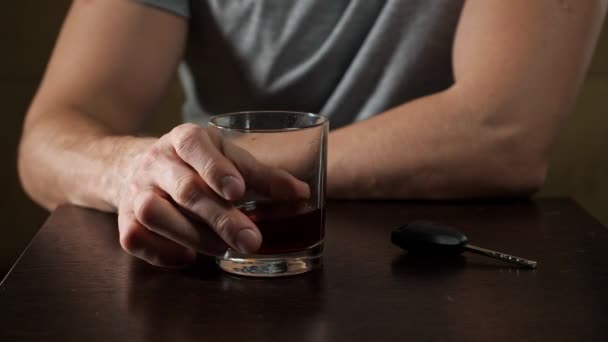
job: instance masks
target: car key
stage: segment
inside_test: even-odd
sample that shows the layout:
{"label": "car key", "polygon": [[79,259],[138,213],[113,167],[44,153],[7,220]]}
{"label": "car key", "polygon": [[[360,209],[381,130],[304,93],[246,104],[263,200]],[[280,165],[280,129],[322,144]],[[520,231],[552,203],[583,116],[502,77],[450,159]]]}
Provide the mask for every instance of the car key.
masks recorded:
{"label": "car key", "polygon": [[427,221],[414,221],[398,228],[392,232],[391,237],[392,243],[413,254],[436,255],[445,256],[461,254],[466,251],[534,269],[537,267],[537,262],[519,257],[514,256],[504,253],[490,250],[469,244],[468,238],[462,233],[451,227],[446,226]]}

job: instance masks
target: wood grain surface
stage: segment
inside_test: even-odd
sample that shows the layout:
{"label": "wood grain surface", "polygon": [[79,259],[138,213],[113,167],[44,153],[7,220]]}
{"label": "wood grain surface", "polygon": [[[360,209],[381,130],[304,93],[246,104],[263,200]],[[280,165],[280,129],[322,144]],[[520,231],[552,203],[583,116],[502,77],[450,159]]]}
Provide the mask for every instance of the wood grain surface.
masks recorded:
{"label": "wood grain surface", "polygon": [[[31,340],[58,341],[413,341],[608,341],[608,230],[569,200],[555,199],[517,202],[420,202],[352,201],[330,202],[327,209],[326,249],[323,269],[306,275],[280,279],[250,279],[231,276],[218,270],[213,261],[203,257],[190,269],[168,270],[150,266],[131,257],[121,250],[117,240],[115,216],[75,207],[61,207],[51,215],[0,287],[0,341]],[[427,219],[454,226],[466,233],[471,243],[539,261],[538,271],[528,271],[479,256],[469,255],[448,260],[416,259],[390,244],[390,232],[399,225],[416,219]]]}

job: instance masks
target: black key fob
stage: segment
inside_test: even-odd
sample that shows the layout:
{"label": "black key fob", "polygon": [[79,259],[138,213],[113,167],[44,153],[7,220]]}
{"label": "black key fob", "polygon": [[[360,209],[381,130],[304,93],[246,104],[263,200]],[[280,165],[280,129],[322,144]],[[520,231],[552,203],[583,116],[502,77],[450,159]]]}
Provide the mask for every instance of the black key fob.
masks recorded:
{"label": "black key fob", "polygon": [[463,252],[468,242],[468,238],[460,232],[450,227],[427,221],[413,221],[394,230],[391,235],[391,242],[396,245],[412,254],[419,254],[439,256],[457,255]]}

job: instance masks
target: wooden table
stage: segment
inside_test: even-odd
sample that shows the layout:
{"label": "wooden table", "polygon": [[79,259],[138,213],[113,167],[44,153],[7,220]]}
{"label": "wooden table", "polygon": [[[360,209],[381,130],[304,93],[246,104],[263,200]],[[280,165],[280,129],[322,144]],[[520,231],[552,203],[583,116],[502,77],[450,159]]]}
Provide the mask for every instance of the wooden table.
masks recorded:
{"label": "wooden table", "polygon": [[[323,270],[302,276],[267,280],[240,278],[221,273],[209,259],[202,259],[194,268],[179,271],[156,268],[134,259],[121,251],[117,239],[115,216],[69,206],[62,207],[52,214],[0,287],[0,341],[40,339],[47,341],[205,341],[498,341],[608,341],[608,230],[569,200],[556,199],[516,202],[330,202],[328,208],[326,250]],[[409,257],[389,242],[390,231],[399,225],[415,219],[429,219],[458,227],[477,245],[539,260],[539,270],[528,271],[475,255],[440,261]]]}

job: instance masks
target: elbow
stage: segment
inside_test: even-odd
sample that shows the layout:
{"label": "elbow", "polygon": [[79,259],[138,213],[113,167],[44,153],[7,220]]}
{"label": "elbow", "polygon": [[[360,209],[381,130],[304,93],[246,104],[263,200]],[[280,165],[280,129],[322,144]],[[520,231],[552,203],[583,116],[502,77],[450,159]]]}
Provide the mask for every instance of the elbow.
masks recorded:
{"label": "elbow", "polygon": [[27,195],[33,200],[37,202],[34,190],[33,181],[31,171],[32,166],[28,162],[27,156],[29,153],[25,135],[23,135],[19,144],[18,150],[17,161],[17,168],[19,180],[22,188]]}
{"label": "elbow", "polygon": [[490,182],[489,187],[495,193],[504,197],[510,197],[525,198],[530,197],[539,191],[543,186],[547,177],[548,165],[548,148],[542,144],[534,146],[530,143],[530,139],[517,139],[517,141],[512,141],[501,144],[494,149],[494,164],[488,172],[492,173],[495,177],[489,177]]}
{"label": "elbow", "polygon": [[56,205],[54,205],[43,198],[44,197],[37,185],[35,167],[37,167],[36,163],[32,162],[37,159],[33,156],[34,152],[31,145],[28,141],[27,134],[24,133],[19,144],[17,158],[17,168],[19,181],[22,188],[26,195],[35,202],[35,203],[48,210],[53,210]]}
{"label": "elbow", "polygon": [[507,170],[503,175],[504,177],[502,182],[501,182],[506,194],[515,197],[527,198],[532,196],[540,190],[545,183],[547,172],[547,168],[546,164],[538,163],[531,163],[527,164],[522,164],[517,172]]}
{"label": "elbow", "polygon": [[[483,111],[478,123],[472,131],[477,132],[468,142],[469,147],[474,145],[472,157],[480,172],[473,172],[474,177],[471,181],[478,184],[484,184],[482,192],[491,197],[506,197],[525,198],[530,197],[539,191],[543,186],[546,180],[548,171],[550,151],[556,137],[558,128],[564,113],[547,108],[543,110],[524,108],[507,104]],[[546,114],[539,116],[539,112]],[[478,183],[481,179],[486,181]]]}
{"label": "elbow", "polygon": [[31,162],[34,151],[32,151],[32,145],[30,142],[30,136],[32,135],[33,117],[31,110],[25,115],[25,119],[23,123],[23,126],[17,152],[17,168],[20,184],[25,193],[33,200],[38,203],[40,202],[36,198],[34,188],[35,188],[34,183],[33,166]]}
{"label": "elbow", "polygon": [[51,200],[47,195],[47,189],[54,184],[45,183],[41,178],[48,176],[48,170],[44,163],[44,157],[52,154],[44,150],[49,141],[40,135],[41,113],[45,112],[36,109],[34,104],[32,104],[25,116],[22,130],[17,152],[17,168],[18,176],[21,187],[26,195],[34,202],[43,208],[50,211],[54,210],[58,204]]}

